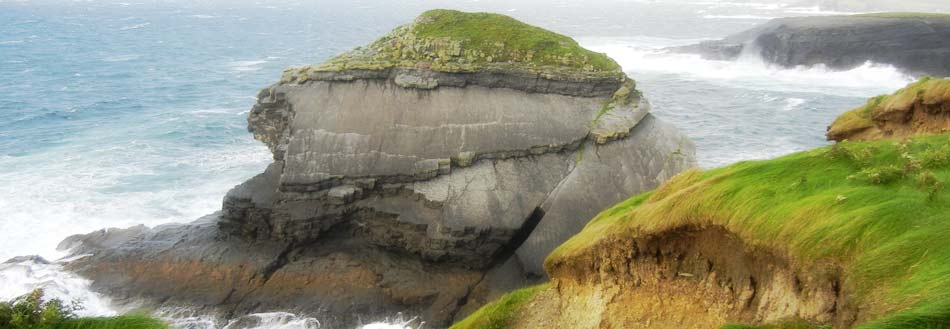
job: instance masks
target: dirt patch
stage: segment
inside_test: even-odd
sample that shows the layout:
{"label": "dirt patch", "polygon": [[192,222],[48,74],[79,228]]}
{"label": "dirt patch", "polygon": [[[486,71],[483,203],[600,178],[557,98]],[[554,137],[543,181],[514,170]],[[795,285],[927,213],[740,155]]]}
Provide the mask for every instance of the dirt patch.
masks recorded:
{"label": "dirt patch", "polygon": [[708,227],[685,227],[636,238],[612,240],[581,255],[548,263],[548,270],[553,282],[553,289],[538,295],[524,310],[515,327],[636,328],[715,328],[727,323],[761,324],[790,319],[798,319],[845,328],[851,327],[857,317],[840,280],[840,268],[833,264],[803,269],[778,252],[753,248],[722,227]]}

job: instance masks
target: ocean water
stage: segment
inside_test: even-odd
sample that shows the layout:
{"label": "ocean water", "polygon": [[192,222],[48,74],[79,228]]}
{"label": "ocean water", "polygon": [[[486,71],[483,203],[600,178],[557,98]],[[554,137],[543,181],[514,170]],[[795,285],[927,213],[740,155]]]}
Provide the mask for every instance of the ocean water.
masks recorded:
{"label": "ocean water", "polygon": [[[806,0],[741,0],[445,1],[184,1],[0,0],[0,261],[19,255],[40,255],[52,261],[66,254],[55,247],[65,236],[106,228],[190,221],[218,209],[227,189],[262,171],[270,159],[269,151],[246,132],[246,117],[258,90],[276,81],[284,68],[320,62],[340,52],[367,43],[426,9],[441,8],[499,12],[577,38],[583,45],[616,58],[649,98],[657,116],[675,124],[696,142],[700,166],[710,168],[744,160],[763,159],[824,145],[824,128],[840,113],[864,103],[866,98],[898,89],[912,80],[890,66],[869,63],[852,71],[834,72],[819,67],[786,69],[770,67],[752,55],[735,62],[704,61],[696,56],[665,53],[662,48],[717,38],[755,26],[777,16],[830,15]],[[20,262],[0,265],[0,299],[13,297],[42,285],[53,297],[84,299],[87,315],[108,315],[117,312],[107,299],[88,291],[88,281],[61,270],[59,263]],[[319,328],[319,320],[275,311],[259,314],[263,328]],[[165,310],[183,328],[212,328],[228,325],[186,312]],[[390,323],[368,324],[366,328],[418,326],[412,318],[394,317]]]}

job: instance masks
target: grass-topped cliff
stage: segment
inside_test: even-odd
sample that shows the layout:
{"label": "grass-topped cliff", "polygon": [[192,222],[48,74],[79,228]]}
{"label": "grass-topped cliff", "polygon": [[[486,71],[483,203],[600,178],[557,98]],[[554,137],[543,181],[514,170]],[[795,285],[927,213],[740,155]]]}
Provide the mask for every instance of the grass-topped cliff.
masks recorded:
{"label": "grass-topped cliff", "polygon": [[847,112],[842,115],[828,128],[827,137],[833,140],[859,140],[881,138],[901,138],[916,135],[950,132],[950,80],[926,77],[890,95],[883,95],[870,99],[867,104]]}
{"label": "grass-topped cliff", "polygon": [[[707,171],[695,170],[681,174],[657,190],[634,197],[603,212],[591,221],[583,231],[556,249],[547,259],[546,268],[553,280],[589,282],[601,280],[579,278],[591,268],[591,260],[604,259],[593,255],[612,249],[630,252],[621,241],[662,234],[684,227],[722,227],[746,243],[751,250],[772,250],[787,256],[793,268],[801,269],[840,269],[840,293],[857,312],[854,325],[859,328],[939,328],[950,321],[950,196],[945,186],[950,180],[950,136],[931,136],[903,142],[885,141],[849,142],[765,161],[752,161]],[[539,310],[543,302],[530,300],[543,287],[520,291],[497,302],[459,323],[455,328],[514,328],[513,324]],[[820,325],[807,320],[784,320],[775,327],[816,328]]]}
{"label": "grass-topped cliff", "polygon": [[[579,233],[552,252],[544,264],[553,284],[518,291],[494,303],[457,324],[455,328],[625,327],[634,328],[946,328],[950,321],[950,179],[950,133],[894,139],[843,142],[770,160],[742,162],[719,169],[688,171],[677,176],[654,191],[635,196],[599,214]],[[946,108],[947,80],[925,79],[889,96],[877,97],[855,113],[877,118],[910,107],[922,111]]]}
{"label": "grass-topped cliff", "polygon": [[580,73],[594,75],[620,73],[620,66],[606,55],[585,49],[569,37],[521,22],[505,15],[489,13],[470,13],[451,10],[430,10],[420,15],[410,24],[399,27],[371,44],[340,55],[314,67],[297,68],[296,72],[334,72],[346,70],[379,70],[396,67],[405,68],[421,68],[444,72],[473,72],[487,69],[518,70],[542,73]]}
{"label": "grass-topped cliff", "polygon": [[682,174],[655,191],[634,197],[600,214],[581,232],[552,253],[545,264],[553,278],[585,254],[600,248],[610,248],[610,244],[620,237],[643,236],[691,225],[725,227],[752,246],[785,252],[799,267],[810,268],[820,264],[834,264],[843,270],[843,283],[861,310],[862,328],[933,328],[950,320],[950,194],[943,189],[950,180],[950,135],[915,139],[904,143],[889,141],[849,142],[771,160],[746,162],[710,171],[696,170]]}

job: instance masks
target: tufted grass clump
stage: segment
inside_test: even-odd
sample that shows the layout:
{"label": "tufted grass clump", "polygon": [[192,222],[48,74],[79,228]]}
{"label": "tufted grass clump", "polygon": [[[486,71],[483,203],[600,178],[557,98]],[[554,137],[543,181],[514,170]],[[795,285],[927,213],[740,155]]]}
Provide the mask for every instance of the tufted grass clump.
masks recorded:
{"label": "tufted grass clump", "polygon": [[545,262],[550,276],[551,269],[567,266],[600,248],[609,248],[611,241],[634,238],[686,226],[722,226],[754,247],[782,251],[801,268],[819,268],[830,263],[841,270],[843,290],[848,292],[848,298],[860,307],[867,320],[855,328],[937,328],[950,321],[950,195],[940,192],[950,179],[950,166],[945,159],[950,149],[950,135],[911,138],[902,142],[883,140],[860,142],[848,142],[769,160],[741,162],[727,167],[704,171],[696,169],[682,173],[652,192],[641,194],[604,211],[588,223],[584,230],[557,248]]}
{"label": "tufted grass clump", "polygon": [[463,320],[453,325],[450,329],[499,329],[510,328],[511,321],[515,319],[519,311],[541,291],[550,288],[550,284],[542,284],[536,286],[525,288],[509,293],[498,300],[484,306]]}

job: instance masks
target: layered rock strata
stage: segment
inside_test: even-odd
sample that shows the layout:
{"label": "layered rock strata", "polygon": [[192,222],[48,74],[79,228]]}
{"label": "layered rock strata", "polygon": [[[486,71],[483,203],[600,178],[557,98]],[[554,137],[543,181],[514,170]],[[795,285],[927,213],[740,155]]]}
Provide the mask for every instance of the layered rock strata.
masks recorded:
{"label": "layered rock strata", "polygon": [[[349,325],[401,312],[417,315],[435,327],[443,326],[489,299],[541,275],[543,259],[552,249],[575,233],[601,209],[628,196],[655,187],[669,177],[694,165],[693,144],[673,127],[649,115],[649,104],[611,59],[582,49],[571,39],[494,14],[472,14],[441,10],[428,12],[371,45],[342,55],[318,66],[287,70],[280,82],[261,91],[248,119],[250,132],[272,150],[274,161],[263,173],[232,189],[225,198],[222,211],[195,223],[158,227],[132,237],[84,238],[78,250],[95,254],[73,263],[72,268],[93,279],[95,287],[118,298],[168,306],[183,305],[220,311],[225,318],[254,311],[293,310],[319,315],[331,324]],[[469,25],[486,27],[473,34],[452,29]],[[505,26],[504,33],[490,34],[495,25]]]}

